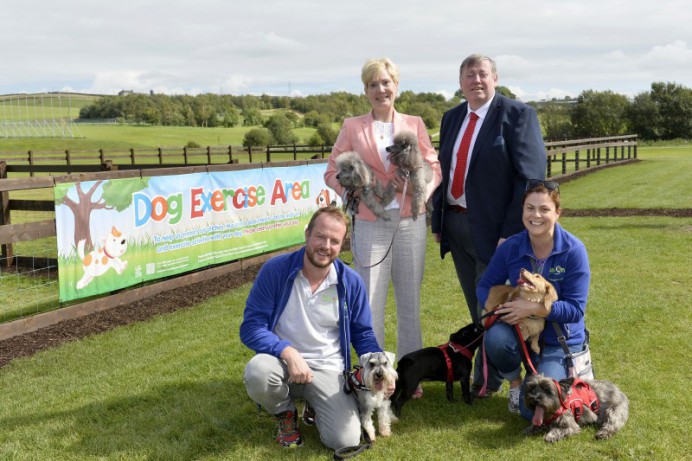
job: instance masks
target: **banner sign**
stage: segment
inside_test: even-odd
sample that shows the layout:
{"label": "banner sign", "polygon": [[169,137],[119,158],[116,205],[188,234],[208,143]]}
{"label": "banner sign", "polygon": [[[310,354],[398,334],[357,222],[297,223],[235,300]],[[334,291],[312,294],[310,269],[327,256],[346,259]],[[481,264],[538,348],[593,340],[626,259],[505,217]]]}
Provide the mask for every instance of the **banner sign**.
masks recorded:
{"label": "banner sign", "polygon": [[58,248],[59,298],[61,302],[109,292],[151,280],[166,277],[303,243],[305,227],[316,208],[340,200],[333,190],[327,188],[323,180],[325,163],[285,167],[275,167],[236,171],[195,173],[183,175],[102,180],[60,184],[55,187],[56,225]]}

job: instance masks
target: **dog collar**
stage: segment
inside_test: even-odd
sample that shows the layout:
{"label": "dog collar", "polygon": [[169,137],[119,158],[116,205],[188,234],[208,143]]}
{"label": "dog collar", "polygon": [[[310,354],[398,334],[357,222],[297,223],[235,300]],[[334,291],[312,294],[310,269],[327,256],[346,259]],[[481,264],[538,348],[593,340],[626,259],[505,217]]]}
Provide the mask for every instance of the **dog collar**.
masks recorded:
{"label": "dog collar", "polygon": [[469,349],[465,346],[460,345],[451,341],[446,344],[456,353],[460,353],[470,360],[473,360],[473,355]]}
{"label": "dog collar", "polygon": [[454,372],[451,359],[446,348],[450,348],[454,353],[460,353],[470,360],[473,360],[473,355],[469,349],[465,346],[460,345],[450,341],[447,343],[443,344],[437,347],[442,351],[444,356],[447,368],[447,382],[454,382]]}
{"label": "dog collar", "polygon": [[110,259],[114,259],[114,257],[109,254],[105,245],[104,244],[103,250],[104,254]]}

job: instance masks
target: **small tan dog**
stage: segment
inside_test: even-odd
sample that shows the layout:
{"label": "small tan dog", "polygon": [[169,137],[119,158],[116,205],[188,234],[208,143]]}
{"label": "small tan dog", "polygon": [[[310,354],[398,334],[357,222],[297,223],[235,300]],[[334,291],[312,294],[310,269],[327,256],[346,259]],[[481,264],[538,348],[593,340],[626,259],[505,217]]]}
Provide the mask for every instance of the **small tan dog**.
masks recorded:
{"label": "small tan dog", "polygon": [[[552,284],[538,273],[532,273],[525,269],[522,269],[516,287],[505,285],[492,286],[485,304],[484,314],[491,312],[497,308],[500,304],[518,299],[523,299],[544,304],[548,313],[551,311],[552,303],[557,300],[557,296],[556,291]],[[538,342],[539,337],[545,325],[545,319],[542,317],[530,317],[521,321],[519,325],[522,336],[525,341],[530,341],[531,349],[539,355],[540,349]]]}

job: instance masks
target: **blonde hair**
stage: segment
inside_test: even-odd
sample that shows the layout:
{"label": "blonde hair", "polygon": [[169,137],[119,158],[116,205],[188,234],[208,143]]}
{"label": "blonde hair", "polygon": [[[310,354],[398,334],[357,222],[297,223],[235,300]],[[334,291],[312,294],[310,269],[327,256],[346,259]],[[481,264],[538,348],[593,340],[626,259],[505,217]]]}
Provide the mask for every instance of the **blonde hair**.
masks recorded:
{"label": "blonde hair", "polygon": [[398,86],[399,82],[399,72],[397,66],[388,58],[382,58],[376,59],[372,58],[366,61],[362,69],[361,77],[366,93],[368,84],[376,79],[376,78],[381,71],[386,71],[391,77],[394,84]]}

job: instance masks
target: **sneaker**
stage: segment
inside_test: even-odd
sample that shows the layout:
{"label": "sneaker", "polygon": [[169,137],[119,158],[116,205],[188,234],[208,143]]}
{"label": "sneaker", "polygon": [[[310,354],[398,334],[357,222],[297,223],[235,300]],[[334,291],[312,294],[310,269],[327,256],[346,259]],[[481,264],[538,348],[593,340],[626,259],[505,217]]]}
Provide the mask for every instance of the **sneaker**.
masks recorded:
{"label": "sneaker", "polygon": [[301,418],[304,424],[308,426],[312,426],[315,425],[315,421],[316,417],[315,411],[306,400],[302,413]]}
{"label": "sneaker", "polygon": [[300,433],[298,429],[297,414],[292,411],[286,411],[275,416],[277,423],[277,433],[276,440],[282,447],[289,448],[295,448],[302,445],[302,441]]}
{"label": "sneaker", "polygon": [[520,386],[515,388],[510,388],[508,395],[509,399],[508,404],[508,408],[511,413],[520,414]]}

